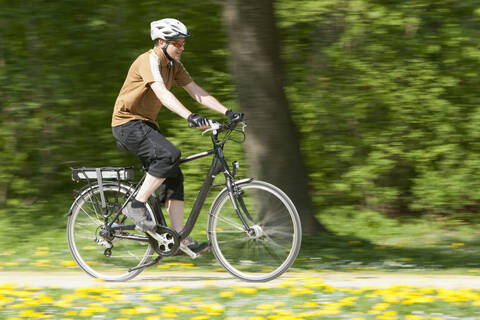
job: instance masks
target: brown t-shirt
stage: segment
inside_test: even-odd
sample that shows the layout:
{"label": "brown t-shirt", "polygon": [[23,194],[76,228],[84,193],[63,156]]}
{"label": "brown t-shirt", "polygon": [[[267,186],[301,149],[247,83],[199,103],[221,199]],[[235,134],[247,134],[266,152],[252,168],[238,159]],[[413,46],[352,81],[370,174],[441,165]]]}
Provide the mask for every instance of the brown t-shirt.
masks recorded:
{"label": "brown t-shirt", "polygon": [[175,61],[172,67],[168,59],[160,48],[154,46],[154,48],[142,54],[134,61],[129,70],[125,81],[122,87],[115,103],[112,119],[112,127],[121,125],[135,119],[144,120],[151,122],[158,126],[156,122],[156,118],[162,105],[158,98],[148,84],[156,81],[160,81],[164,83],[166,88],[170,90],[174,81],[177,86],[185,86],[193,80],[183,66],[181,62]]}

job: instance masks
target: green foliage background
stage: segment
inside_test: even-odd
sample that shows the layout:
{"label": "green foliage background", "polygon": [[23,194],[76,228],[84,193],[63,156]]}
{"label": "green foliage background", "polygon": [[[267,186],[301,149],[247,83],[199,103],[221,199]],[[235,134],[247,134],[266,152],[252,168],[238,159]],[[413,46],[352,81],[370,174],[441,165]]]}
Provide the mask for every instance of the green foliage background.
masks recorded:
{"label": "green foliage background", "polygon": [[[344,0],[277,0],[275,6],[281,42],[285,86],[301,139],[302,151],[307,160],[311,179],[311,195],[320,210],[348,205],[400,216],[430,213],[471,218],[478,210],[480,202],[480,183],[476,177],[480,164],[480,111],[479,107],[480,33],[480,5],[477,1],[431,0],[380,1]],[[70,166],[111,166],[135,164],[136,159],[116,149],[109,125],[114,102],[131,62],[152,46],[149,36],[149,22],[164,17],[175,17],[185,22],[194,35],[188,42],[183,61],[193,78],[226,105],[236,109],[235,92],[227,64],[227,40],[221,22],[221,1],[181,1],[169,2],[120,0],[93,1],[0,1],[0,218],[24,222],[34,215],[36,224],[50,223],[66,212],[71,201]],[[159,122],[165,134],[187,154],[202,151],[209,147],[210,140],[186,128],[186,122],[165,109],[160,112]],[[209,163],[208,159],[185,169],[187,196],[198,188]],[[192,110],[214,117],[219,116],[203,110],[179,88],[173,91]],[[241,146],[232,146],[231,159],[242,158]]]}

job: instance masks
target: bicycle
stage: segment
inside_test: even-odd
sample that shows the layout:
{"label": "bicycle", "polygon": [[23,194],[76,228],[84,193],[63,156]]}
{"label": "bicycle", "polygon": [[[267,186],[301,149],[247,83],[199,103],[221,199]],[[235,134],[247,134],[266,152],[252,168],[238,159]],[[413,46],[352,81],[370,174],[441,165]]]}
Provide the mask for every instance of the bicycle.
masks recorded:
{"label": "bicycle", "polygon": [[[223,171],[225,182],[214,186],[223,186],[211,205],[207,221],[207,236],[211,250],[222,267],[231,274],[245,281],[258,282],[269,281],[283,274],[294,262],[300,249],[302,235],[300,219],[293,203],[283,191],[267,182],[257,181],[251,178],[236,180],[236,176],[239,166],[237,161],[232,162],[232,170],[228,165],[223,152],[224,144],[232,139],[232,132],[241,132],[245,138],[245,123],[241,120],[223,124],[216,121],[209,121],[210,127],[201,134],[211,132],[213,149],[186,157],[180,160],[180,165],[213,154],[213,159],[205,179],[182,231],[178,232],[168,227],[160,205],[159,196],[154,193],[147,204],[147,210],[150,217],[157,225],[156,232],[143,232],[136,228],[135,223],[122,213],[123,208],[135,195],[145,178],[145,173],[138,183],[132,182],[133,167],[72,168],[72,179],[77,182],[86,180],[86,185],[75,193],[75,199],[68,213],[67,236],[70,251],[77,264],[90,276],[108,281],[126,281],[136,276],[146,268],[157,263],[164,257],[173,256],[179,249],[194,259],[199,256],[182,244],[181,240],[187,237],[193,229],[216,176]],[[220,132],[225,134],[224,139],[219,139]],[[236,128],[238,124],[242,125],[241,129]],[[155,252],[158,256],[152,260]]]}

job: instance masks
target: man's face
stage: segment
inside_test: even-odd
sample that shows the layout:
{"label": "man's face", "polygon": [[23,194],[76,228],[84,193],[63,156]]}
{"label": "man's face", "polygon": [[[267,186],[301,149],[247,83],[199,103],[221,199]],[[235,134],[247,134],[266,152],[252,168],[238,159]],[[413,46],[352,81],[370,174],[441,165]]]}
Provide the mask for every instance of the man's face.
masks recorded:
{"label": "man's face", "polygon": [[[185,44],[185,39],[178,39],[171,41],[167,48],[167,52],[170,56],[171,57],[176,60],[180,60],[182,52],[183,52]],[[165,43],[162,45],[164,46],[167,44]]]}

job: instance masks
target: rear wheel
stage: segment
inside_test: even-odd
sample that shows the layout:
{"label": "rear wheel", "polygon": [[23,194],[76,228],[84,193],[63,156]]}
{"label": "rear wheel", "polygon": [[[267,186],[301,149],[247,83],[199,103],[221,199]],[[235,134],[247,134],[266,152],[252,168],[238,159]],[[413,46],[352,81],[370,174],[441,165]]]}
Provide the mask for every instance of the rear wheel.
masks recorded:
{"label": "rear wheel", "polygon": [[[70,250],[74,259],[81,268],[92,277],[99,278],[109,281],[125,281],[138,275],[143,269],[127,271],[131,268],[147,263],[151,258],[154,252],[145,233],[135,230],[118,230],[109,232],[105,231],[99,185],[94,185],[84,191],[76,200],[67,224],[67,237]],[[107,206],[109,213],[114,212],[121,208],[133,190],[130,186],[121,184],[105,183],[103,189]],[[121,214],[113,225],[135,225],[131,219]],[[147,204],[147,210],[152,220],[155,221],[152,209]]]}
{"label": "rear wheel", "polygon": [[208,235],[212,246],[212,250],[219,263],[230,273],[243,280],[255,282],[269,281],[283,274],[294,262],[300,249],[301,241],[301,226],[299,217],[295,207],[289,198],[281,190],[270,184],[260,181],[251,181],[236,186],[235,198],[249,227],[247,230],[233,207],[227,190],[223,190],[213,203],[209,217],[208,226]]}

